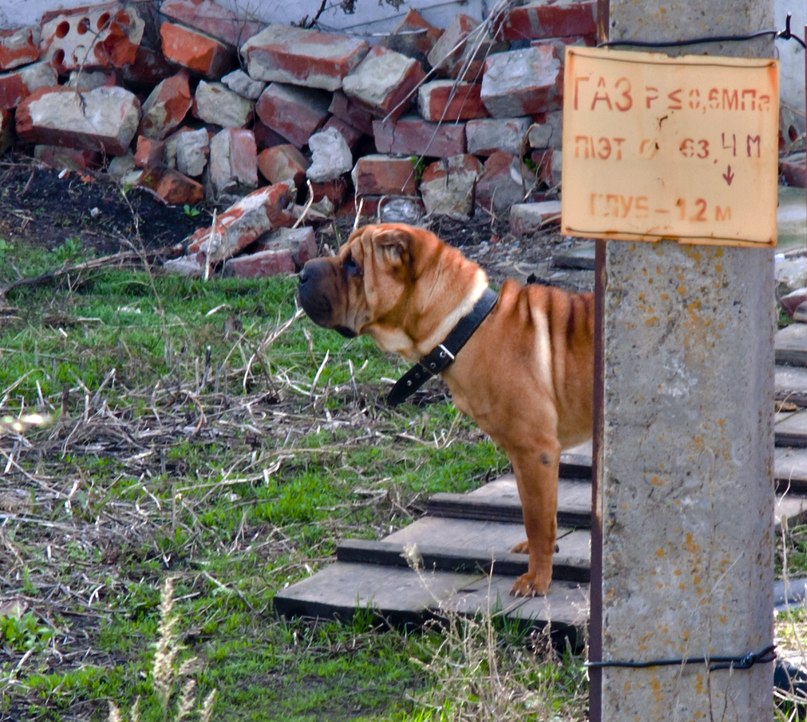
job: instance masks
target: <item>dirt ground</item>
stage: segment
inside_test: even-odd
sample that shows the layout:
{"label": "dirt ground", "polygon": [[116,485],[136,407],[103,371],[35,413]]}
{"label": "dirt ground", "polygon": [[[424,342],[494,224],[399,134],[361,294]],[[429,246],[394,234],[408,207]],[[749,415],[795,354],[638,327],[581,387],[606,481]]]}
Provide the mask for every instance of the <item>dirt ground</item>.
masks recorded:
{"label": "dirt ground", "polygon": [[[81,172],[60,172],[23,157],[6,155],[0,162],[0,237],[14,244],[19,242],[56,249],[70,239],[100,256],[125,251],[154,251],[180,244],[194,231],[210,222],[214,208],[203,206],[192,209],[168,205],[147,189],[139,188],[124,189],[104,176]],[[423,221],[446,241],[463,249],[465,253],[485,267],[494,283],[499,283],[506,277],[514,277],[521,281],[553,282],[550,264],[553,253],[570,244],[553,229],[523,242],[510,235],[507,218],[495,218],[478,210],[473,218],[461,221],[444,218]],[[333,247],[349,233],[355,219],[344,216],[319,225],[315,228],[320,247]]]}

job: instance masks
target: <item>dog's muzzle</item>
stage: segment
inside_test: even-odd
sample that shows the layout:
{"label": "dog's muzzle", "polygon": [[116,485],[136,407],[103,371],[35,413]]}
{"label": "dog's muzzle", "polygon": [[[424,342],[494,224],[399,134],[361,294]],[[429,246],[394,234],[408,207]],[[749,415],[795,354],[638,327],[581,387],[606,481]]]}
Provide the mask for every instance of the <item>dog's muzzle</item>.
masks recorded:
{"label": "dog's muzzle", "polygon": [[333,311],[333,305],[326,291],[333,279],[333,269],[330,263],[322,259],[312,259],[305,264],[299,275],[298,299],[303,309],[312,321],[321,326],[333,329],[347,338],[351,338],[357,335],[353,330],[341,325],[334,324]]}

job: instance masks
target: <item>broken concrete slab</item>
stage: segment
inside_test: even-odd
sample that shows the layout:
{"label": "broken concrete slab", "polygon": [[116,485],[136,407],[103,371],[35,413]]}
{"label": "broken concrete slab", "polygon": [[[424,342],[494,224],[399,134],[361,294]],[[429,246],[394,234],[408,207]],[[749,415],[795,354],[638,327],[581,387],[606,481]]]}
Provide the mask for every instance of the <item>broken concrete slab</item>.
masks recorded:
{"label": "broken concrete slab", "polygon": [[561,214],[561,205],[559,200],[552,200],[528,203],[516,203],[511,206],[509,216],[510,232],[517,237],[523,237],[531,235],[551,224],[555,225],[560,222]]}
{"label": "broken concrete slab", "polygon": [[258,99],[266,86],[265,82],[253,79],[249,75],[239,68],[225,75],[221,78],[221,82],[231,90],[242,97],[253,101]]}
{"label": "broken concrete slab", "polygon": [[208,131],[204,128],[193,130],[178,130],[169,140],[174,142],[176,165],[177,169],[182,173],[190,177],[197,178],[202,176],[207,165],[210,151],[210,140]]}

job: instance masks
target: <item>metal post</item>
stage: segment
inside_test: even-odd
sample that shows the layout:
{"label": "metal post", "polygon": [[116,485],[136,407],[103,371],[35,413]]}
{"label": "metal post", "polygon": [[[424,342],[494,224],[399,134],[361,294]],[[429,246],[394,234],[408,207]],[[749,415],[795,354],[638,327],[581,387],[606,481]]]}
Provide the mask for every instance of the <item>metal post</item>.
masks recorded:
{"label": "metal post", "polygon": [[[773,252],[767,249],[684,246],[672,243],[599,242],[601,404],[595,443],[595,537],[594,563],[601,556],[601,578],[592,580],[592,660],[641,661],[741,655],[765,648],[772,640],[773,528]],[[607,668],[592,671],[591,719],[595,722],[722,720],[757,722],[772,718],[772,665],[762,663],[745,670],[710,670],[704,663],[639,669]],[[773,27],[773,0],[645,0],[610,0],[609,39],[675,40],[710,35],[741,34]],[[770,58],[772,39],[714,45],[673,51]]]}

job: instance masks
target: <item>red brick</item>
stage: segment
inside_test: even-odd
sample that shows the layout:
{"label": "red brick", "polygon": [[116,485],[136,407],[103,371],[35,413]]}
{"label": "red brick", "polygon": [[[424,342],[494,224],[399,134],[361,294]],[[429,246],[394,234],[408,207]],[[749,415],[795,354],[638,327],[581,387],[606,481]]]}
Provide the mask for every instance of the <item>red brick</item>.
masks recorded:
{"label": "red brick", "polygon": [[369,109],[375,116],[396,119],[410,106],[416,90],[426,75],[417,60],[408,57],[382,46],[374,46],[355,69],[343,79],[342,89],[349,98]]}
{"label": "red brick", "polygon": [[288,83],[333,91],[341,87],[343,78],[358,64],[370,48],[366,42],[351,36],[334,33],[327,33],[281,24],[272,24],[243,44],[241,50],[250,76],[259,80]]}
{"label": "red brick", "polygon": [[367,135],[373,135],[373,117],[371,113],[365,109],[360,107],[354,103],[341,91],[336,91],[333,94],[329,108],[329,112],[336,117],[354,127]]}
{"label": "red brick", "polygon": [[124,7],[114,2],[43,14],[41,30],[42,42],[42,58],[51,62],[62,75],[71,70],[113,67],[119,68],[134,62],[145,28],[145,23],[133,5]]}
{"label": "red brick", "polygon": [[207,254],[211,236],[216,240],[209,252],[211,262],[217,262],[236,255],[253,243],[262,235],[272,229],[292,225],[294,220],[288,209],[293,201],[292,190],[284,183],[260,188],[242,198],[217,217],[214,235],[209,226],[198,229],[188,240],[188,254],[200,253]]}
{"label": "red brick", "polygon": [[402,20],[389,36],[382,40],[381,44],[400,53],[425,61],[428,54],[441,36],[443,31],[429,24],[417,10],[410,9]]}
{"label": "red brick", "polygon": [[38,160],[55,169],[81,170],[99,168],[102,161],[101,153],[94,151],[48,145],[37,145],[34,149],[34,157]]}
{"label": "red brick", "polygon": [[193,205],[204,199],[204,187],[198,182],[171,168],[161,166],[145,170],[139,183],[149,188],[171,205],[180,205],[184,204]]}
{"label": "red brick", "polygon": [[422,84],[418,90],[418,109],[421,116],[426,120],[436,122],[452,122],[456,121],[483,118],[488,117],[488,112],[480,98],[481,85],[477,83],[472,83],[448,80],[438,80]]}
{"label": "red brick", "polygon": [[233,193],[240,194],[246,190],[252,190],[258,186],[257,150],[254,135],[251,130],[236,128],[225,128],[214,135],[209,144],[208,189],[212,197],[217,199],[224,194]]}
{"label": "red brick", "polygon": [[255,136],[257,148],[261,149],[271,147],[278,145],[286,144],[287,140],[281,135],[264,124],[258,119],[253,119],[253,132]]}
{"label": "red brick", "polygon": [[357,161],[352,174],[355,191],[357,195],[401,195],[414,196],[417,192],[416,171],[415,166],[410,159],[378,154],[364,156]]}
{"label": "red brick", "polygon": [[309,260],[317,256],[318,251],[314,229],[309,226],[303,226],[296,228],[280,228],[262,236],[246,250],[252,252],[286,249],[290,250],[295,266],[299,269]]}
{"label": "red brick", "polygon": [[491,115],[499,118],[524,116],[550,111],[561,106],[562,76],[560,62],[551,46],[539,46],[495,54],[490,56],[486,62],[481,91],[481,98]]}
{"label": "red brick", "polygon": [[138,47],[134,62],[119,69],[120,76],[124,83],[144,87],[150,89],[161,81],[176,73],[176,66],[168,62],[160,51],[142,46]]}
{"label": "red brick", "polygon": [[22,27],[11,29],[0,29],[0,70],[9,70],[19,66],[37,61],[40,56],[38,37],[39,33],[38,29],[33,27]]}
{"label": "red brick", "polygon": [[505,44],[492,38],[478,30],[480,23],[473,17],[462,14],[456,14],[428,56],[428,61],[437,74],[454,78],[473,79],[480,77],[484,60],[490,55],[506,48]]}
{"label": "red brick", "polygon": [[164,141],[154,139],[139,135],[136,141],[136,147],[134,155],[134,163],[136,167],[143,168],[152,168],[163,164],[165,145]]}
{"label": "red brick", "polygon": [[519,7],[508,5],[502,17],[496,33],[497,37],[509,41],[570,36],[592,36],[596,34],[597,5],[596,0],[548,3],[543,0],[538,0]]}
{"label": "red brick", "polygon": [[454,156],[445,160],[436,161],[428,165],[423,172],[420,185],[421,197],[428,213],[436,215],[445,215],[455,218],[466,218],[473,213],[474,189],[483,166],[475,156],[464,154]]}
{"label": "red brick", "polygon": [[263,29],[266,24],[262,22],[248,19],[211,0],[164,0],[160,6],[160,13],[190,27],[200,31],[234,47],[238,47],[250,37]]}
{"label": "red brick", "polygon": [[805,154],[802,152],[789,155],[780,159],[779,164],[779,169],[782,176],[788,186],[805,188],[805,177],[807,173]]}
{"label": "red brick", "polygon": [[11,110],[18,106],[22,101],[38,88],[58,87],[58,77],[56,72],[49,63],[41,62],[0,74],[0,110]]}
{"label": "red brick", "polygon": [[110,155],[122,155],[127,152],[136,132],[140,111],[140,103],[133,94],[122,88],[105,86],[81,93],[69,88],[40,88],[22,101],[16,112],[16,129],[19,138],[26,142],[43,143],[100,151]]}
{"label": "red brick", "polygon": [[277,83],[271,83],[262,93],[256,104],[256,113],[263,123],[299,148],[307,144],[309,137],[324,124],[328,116],[329,95],[318,90]]}
{"label": "red brick", "polygon": [[166,137],[169,133],[181,124],[192,105],[192,99],[187,71],[183,70],[160,82],[152,91],[143,105],[140,132],[147,137],[159,139]]}
{"label": "red brick", "polygon": [[409,155],[423,155],[429,157],[446,157],[465,153],[465,128],[463,124],[431,123],[415,116],[405,116],[396,121],[375,120],[373,124],[374,136],[377,150],[382,153]]}
{"label": "red brick", "polygon": [[222,276],[227,277],[254,278],[259,277],[268,277],[283,274],[292,274],[298,271],[289,248],[273,250],[268,250],[247,254],[243,254],[227,260],[222,269]]}
{"label": "red brick", "polygon": [[327,130],[330,128],[334,128],[342,135],[350,150],[354,152],[366,135],[348,123],[338,118],[331,116],[321,130]]}
{"label": "red brick", "polygon": [[529,194],[535,190],[536,182],[536,177],[521,161],[519,157],[503,151],[497,151],[484,161],[484,170],[477,183],[475,201],[477,206],[497,215],[508,211],[511,205],[529,200]]}
{"label": "red brick", "polygon": [[172,23],[164,22],[160,28],[160,33],[163,53],[168,60],[199,74],[209,78],[217,78],[236,67],[236,59],[235,54],[231,47],[222,42],[195,30]]}
{"label": "red brick", "polygon": [[345,200],[348,194],[349,188],[349,183],[343,176],[332,180],[321,182],[313,182],[312,184],[314,203],[326,198],[331,201],[335,207],[339,207]]}
{"label": "red brick", "polygon": [[290,144],[283,144],[264,149],[257,155],[258,171],[271,183],[279,183],[291,179],[299,189],[305,185],[306,172],[309,162],[297,148]]}

